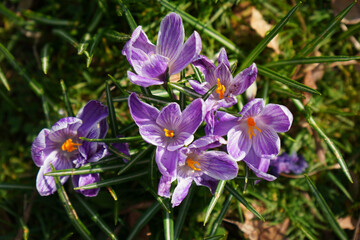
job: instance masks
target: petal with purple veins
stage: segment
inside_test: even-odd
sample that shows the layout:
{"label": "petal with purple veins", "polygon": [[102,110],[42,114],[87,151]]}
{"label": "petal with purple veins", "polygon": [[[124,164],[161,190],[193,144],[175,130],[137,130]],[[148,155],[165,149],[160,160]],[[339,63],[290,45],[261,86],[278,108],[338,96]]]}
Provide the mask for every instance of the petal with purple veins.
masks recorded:
{"label": "petal with purple veins", "polygon": [[199,58],[195,59],[192,63],[195,67],[199,68],[202,73],[204,74],[206,82],[207,82],[211,85],[209,86],[214,86],[217,82],[214,73],[216,68],[215,64],[206,57],[201,55]]}
{"label": "petal with purple veins", "polygon": [[162,20],[158,34],[156,49],[156,53],[167,57],[171,60],[175,59],[181,50],[184,40],[184,29],[181,18],[178,14],[174,13],[170,13]]}
{"label": "petal with purple veins", "polygon": [[259,157],[263,156],[276,155],[279,153],[280,147],[280,139],[276,132],[269,126],[262,124],[262,122],[258,121],[257,126],[261,131],[260,134],[258,131],[254,130],[256,132],[254,137],[253,135],[253,147],[255,154],[259,156]]}
{"label": "petal with purple veins", "polygon": [[227,135],[230,129],[234,127],[234,126],[238,124],[238,120],[239,118],[232,115],[224,112],[218,111],[216,114],[214,128],[213,134],[215,135],[222,136]]}
{"label": "petal with purple veins", "polygon": [[93,128],[98,128],[98,123],[103,120],[108,116],[108,109],[105,105],[98,101],[93,100],[91,101],[90,101],[78,112],[77,117],[83,121],[83,124],[79,127],[78,131],[78,135],[81,136],[87,136],[87,135],[92,129]]}
{"label": "petal with purple veins", "polygon": [[210,89],[210,85],[206,82],[200,83],[197,81],[193,80],[189,80],[189,83],[194,90],[198,93],[202,95],[203,95]]}
{"label": "petal with purple veins", "polygon": [[256,80],[257,76],[257,68],[255,63],[254,62],[251,66],[245,69],[241,72],[235,76],[230,87],[230,90],[229,90],[234,96],[239,95],[246,91],[255,80]]}
{"label": "petal with purple veins", "polygon": [[160,181],[158,187],[158,195],[163,197],[170,198],[170,192],[171,184],[174,178],[171,177],[161,176]]}
{"label": "petal with purple veins", "polygon": [[[219,79],[221,84],[225,87],[225,92],[224,97],[226,97],[227,96],[229,92],[229,88],[231,84],[232,80],[232,75],[230,69],[223,63],[221,64],[219,64],[215,71],[215,72],[216,79]],[[218,95],[219,94],[214,91],[213,95],[214,93],[217,97]]]}
{"label": "petal with purple veins", "polygon": [[207,151],[199,157],[198,161],[200,166],[201,171],[205,174],[215,179],[220,180],[228,180],[232,179],[236,177],[238,172],[238,166],[236,162],[229,155],[224,152],[220,151]]}
{"label": "petal with purple veins", "polygon": [[184,198],[187,196],[189,189],[191,186],[193,179],[194,178],[189,177],[188,178],[180,179],[178,179],[178,183],[176,187],[172,196],[171,202],[173,207],[180,205]]}
{"label": "petal with purple veins", "polygon": [[156,123],[160,126],[167,129],[168,130],[176,130],[179,125],[181,122],[181,117],[182,119],[180,106],[176,103],[170,103],[161,110],[156,120]]}
{"label": "petal with purple veins", "polygon": [[265,107],[265,103],[263,99],[261,98],[256,98],[246,103],[248,104],[245,104],[241,112],[240,113],[242,116],[242,118],[245,118],[257,116],[264,108]]}
{"label": "petal with purple veins", "polygon": [[143,62],[141,66],[141,70],[136,72],[140,75],[144,77],[155,79],[159,79],[160,81],[164,81],[166,76],[166,72],[168,67],[169,59],[166,57],[162,56],[158,54],[152,54],[147,61]]}
{"label": "petal with purple veins", "polygon": [[159,170],[161,174],[167,177],[174,178],[176,175],[176,168],[178,160],[178,151],[169,151],[164,148],[160,147],[158,147],[157,146],[155,159]]}
{"label": "petal with purple veins", "polygon": [[138,48],[144,51],[148,55],[155,52],[155,45],[150,42],[147,36],[144,31],[143,31],[141,26],[138,26],[133,32],[131,38],[126,44],[123,49],[122,52],[123,55],[127,56],[127,52],[130,47]]}
{"label": "petal with purple veins", "polygon": [[143,125],[154,124],[156,124],[156,120],[159,114],[159,110],[154,107],[139,100],[135,93],[132,93],[129,97],[128,102],[129,108],[131,115],[135,122],[139,127]]}
{"label": "petal with purple veins", "polygon": [[229,154],[237,161],[242,160],[250,150],[252,143],[251,139],[249,139],[249,136],[247,131],[247,127],[242,123],[241,125],[237,125],[231,129],[228,133],[227,137],[228,141],[227,148]]}
{"label": "petal with purple veins", "polygon": [[167,146],[168,142],[166,139],[164,132],[164,130],[157,125],[155,124],[150,124],[146,125],[143,125],[139,126],[139,131],[144,140],[149,143],[156,146],[163,146],[163,147]]}
{"label": "petal with purple veins", "polygon": [[183,132],[178,132],[180,133],[175,132],[175,135],[172,139],[168,139],[168,137],[166,137],[168,141],[165,141],[168,143],[167,148],[167,150],[172,151],[174,151],[184,146],[184,145],[188,145],[193,141],[194,137],[191,133]]}
{"label": "petal with purple veins", "polygon": [[211,177],[206,175],[207,174],[204,174],[200,176],[194,178],[195,183],[199,186],[203,186],[208,187],[212,194],[216,193],[215,192],[219,181]]}
{"label": "petal with purple veins", "polygon": [[181,123],[178,128],[178,131],[182,132],[186,132],[192,134],[195,132],[202,122],[204,117],[205,112],[205,108],[204,101],[200,98],[193,100],[186,108],[183,112],[182,114],[182,118]]}
{"label": "petal with purple veins", "polygon": [[257,176],[264,179],[268,181],[272,181],[276,179],[276,177],[272,175],[267,173],[270,163],[270,158],[266,158],[257,156],[254,151],[252,148],[243,160],[247,165],[256,175]]}
{"label": "petal with purple veins", "polygon": [[[74,187],[80,187],[94,183],[99,182],[100,180],[100,175],[97,173],[93,174],[77,175],[75,175],[73,177],[73,183]],[[76,190],[85,196],[86,197],[93,197],[97,196],[97,195],[100,190],[100,188],[96,188],[92,189],[84,189]]]}
{"label": "petal with purple veins", "polygon": [[47,157],[45,153],[46,145],[46,137],[50,131],[49,129],[42,129],[38,135],[33,142],[31,148],[31,152],[32,158],[37,167],[41,167],[43,164],[46,158]]}
{"label": "petal with purple veins", "polygon": [[67,117],[61,119],[53,125],[48,135],[49,140],[53,142],[57,142],[59,143],[65,141],[69,138],[77,136],[77,132],[79,128],[83,123],[81,119],[73,117]]}
{"label": "petal with purple veins", "polygon": [[205,136],[200,138],[196,140],[190,145],[187,147],[191,149],[191,148],[198,149],[202,151],[205,151],[212,148],[215,148],[227,143],[225,139],[219,136],[213,135],[211,136]]}
{"label": "petal with purple veins", "polygon": [[291,126],[293,120],[293,116],[291,112],[290,112],[288,108],[282,105],[272,104],[268,104],[261,113],[259,117],[264,124],[269,126],[273,128],[276,132],[285,132],[289,130]]}
{"label": "petal with purple veins", "polygon": [[128,70],[127,75],[130,81],[131,82],[136,85],[144,87],[147,87],[155,85],[162,85],[164,82],[160,80],[156,79],[154,79],[138,75]]}
{"label": "petal with purple veins", "polygon": [[169,75],[175,74],[180,72],[181,71],[188,65],[197,57],[198,57],[200,52],[202,48],[202,44],[200,36],[195,30],[194,32],[188,39],[183,46],[181,50],[177,56],[169,65]]}
{"label": "petal with purple veins", "polygon": [[231,69],[230,64],[228,60],[227,54],[225,48],[221,48],[218,59],[218,63],[219,65],[224,64],[228,67],[229,71]]}

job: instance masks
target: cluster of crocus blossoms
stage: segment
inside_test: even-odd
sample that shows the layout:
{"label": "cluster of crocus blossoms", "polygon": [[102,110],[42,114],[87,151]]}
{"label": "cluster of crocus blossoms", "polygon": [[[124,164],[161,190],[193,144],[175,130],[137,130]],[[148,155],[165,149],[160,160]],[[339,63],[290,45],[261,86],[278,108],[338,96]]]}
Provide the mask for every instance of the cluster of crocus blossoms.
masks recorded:
{"label": "cluster of crocus blossoms", "polygon": [[[205,101],[201,98],[194,99],[182,110],[178,103],[172,102],[160,109],[140,100],[135,92],[131,93],[128,99],[129,111],[136,124],[143,139],[156,147],[155,159],[161,176],[158,188],[158,195],[171,199],[172,206],[178,206],[186,196],[193,182],[197,185],[208,187],[213,194],[219,180],[231,180],[238,175],[238,161],[242,161],[259,177],[269,181],[277,178],[268,173],[270,162],[275,160],[280,150],[280,139],[277,133],[289,131],[293,120],[292,114],[285,106],[274,104],[265,104],[264,99],[256,98],[248,102],[238,114],[229,114],[219,109],[228,108],[237,103],[237,96],[245,92],[257,78],[257,68],[254,63],[233,77],[229,61],[225,49],[220,50],[217,66],[205,56],[200,55],[202,44],[199,34],[195,31],[184,43],[185,35],[181,17],[175,13],[170,13],[162,20],[156,45],[152,44],[140,26],[134,30],[130,39],[125,45],[122,52],[129,62],[135,72],[127,71],[129,81],[142,87],[149,87],[155,85],[163,85],[166,89],[170,75],[181,72],[191,63],[202,72],[205,81],[201,83],[195,80],[188,81],[193,90],[202,95],[206,94],[211,89],[215,89]],[[90,101],[76,116],[62,119],[51,128],[42,130],[33,143],[32,154],[35,164],[40,167],[37,182],[37,189],[42,196],[52,194],[56,189],[53,177],[43,176],[50,171],[50,163],[56,170],[82,166],[87,163],[97,161],[108,154],[105,143],[81,141],[79,137],[94,138],[104,138],[108,129],[106,118],[108,114],[107,107],[96,101]],[[89,174],[72,177],[74,186],[82,186],[99,180],[99,174]],[[205,135],[195,138],[194,134],[205,121]],[[98,189],[81,191],[86,196],[96,196]],[[171,184],[177,182],[175,189],[171,193]],[[63,184],[69,177],[61,177]],[[121,150],[128,152],[127,148],[122,145]]]}

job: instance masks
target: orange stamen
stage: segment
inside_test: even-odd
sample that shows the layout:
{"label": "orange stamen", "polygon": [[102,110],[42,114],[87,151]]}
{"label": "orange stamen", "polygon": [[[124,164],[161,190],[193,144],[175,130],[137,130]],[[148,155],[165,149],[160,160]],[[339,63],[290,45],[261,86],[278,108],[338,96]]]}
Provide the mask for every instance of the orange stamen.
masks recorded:
{"label": "orange stamen", "polygon": [[[196,171],[201,171],[199,162],[195,161],[190,158],[187,158],[186,161],[187,165],[191,168]],[[197,166],[194,165],[196,164]]]}
{"label": "orange stamen", "polygon": [[77,143],[73,143],[72,139],[70,138],[68,139],[64,142],[64,143],[61,148],[64,151],[71,152],[77,149],[75,146],[79,146],[83,144]]}
{"label": "orange stamen", "polygon": [[249,138],[250,140],[252,136],[255,136],[254,129],[254,128],[260,132],[262,131],[257,127],[255,122],[253,118],[251,117],[249,117],[246,122],[247,122],[247,124],[249,128],[248,132],[249,134]]}
{"label": "orange stamen", "polygon": [[170,138],[174,137],[174,131],[173,130],[169,130],[165,128],[164,129],[165,135],[166,137],[170,137]]}
{"label": "orange stamen", "polygon": [[219,98],[222,99],[224,98],[225,88],[225,86],[220,83],[220,79],[218,77],[217,80],[217,86],[218,86],[216,90],[216,94],[217,93],[219,94]]}

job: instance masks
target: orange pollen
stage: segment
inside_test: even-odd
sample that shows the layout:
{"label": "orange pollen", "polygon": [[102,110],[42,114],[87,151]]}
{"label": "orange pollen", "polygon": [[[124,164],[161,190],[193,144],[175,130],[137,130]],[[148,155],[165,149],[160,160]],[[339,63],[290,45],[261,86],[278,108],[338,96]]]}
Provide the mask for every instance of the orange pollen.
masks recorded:
{"label": "orange pollen", "polygon": [[73,143],[72,139],[68,138],[70,139],[67,139],[64,143],[61,148],[64,151],[71,152],[77,149],[78,148],[74,146],[78,146],[83,145],[78,143]]}
{"label": "orange pollen", "polygon": [[254,129],[254,128],[260,132],[261,134],[261,130],[257,127],[255,122],[253,118],[251,117],[249,117],[246,122],[247,122],[247,124],[249,128],[248,132],[249,134],[249,138],[250,140],[252,136],[255,136]]}
{"label": "orange pollen", "polygon": [[[191,168],[196,171],[201,171],[199,162],[195,161],[190,158],[187,158],[186,161],[187,165]],[[195,165],[196,163],[196,167]]]}
{"label": "orange pollen", "polygon": [[164,129],[165,135],[166,137],[170,137],[170,138],[174,137],[174,131],[173,130],[169,130],[165,128]]}
{"label": "orange pollen", "polygon": [[225,88],[225,86],[220,83],[220,79],[218,78],[217,78],[217,86],[218,86],[216,90],[215,89],[216,93],[220,94],[219,95],[219,98],[222,99],[224,98]]}

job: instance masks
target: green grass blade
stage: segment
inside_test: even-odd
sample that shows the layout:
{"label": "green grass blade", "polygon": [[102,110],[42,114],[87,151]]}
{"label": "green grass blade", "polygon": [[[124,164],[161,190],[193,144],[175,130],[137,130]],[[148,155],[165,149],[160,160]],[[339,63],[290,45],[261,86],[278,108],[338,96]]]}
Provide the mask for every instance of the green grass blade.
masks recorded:
{"label": "green grass blade", "polygon": [[204,240],[216,240],[225,239],[225,235],[217,235],[215,236],[209,237],[205,237]]}
{"label": "green grass blade", "polygon": [[114,233],[113,233],[109,227],[105,222],[100,216],[98,213],[96,213],[94,209],[88,205],[84,199],[77,194],[75,195],[77,199],[86,210],[90,217],[101,230],[108,235],[111,239],[116,240],[117,240],[117,238]]}
{"label": "green grass blade", "polygon": [[292,8],[286,16],[269,32],[266,36],[252,51],[242,62],[242,63],[239,69],[238,67],[238,72],[250,66],[253,62],[260,54],[266,47],[268,44],[279,32],[288,21],[292,15],[296,12],[297,9],[301,6],[302,2],[300,1],[296,6]]}
{"label": "green grass blade", "polygon": [[282,83],[291,87],[296,88],[302,91],[308,92],[314,94],[321,95],[321,93],[314,89],[307,86],[303,84],[293,80],[287,77],[281,75],[265,67],[261,66],[257,66],[258,68],[258,73],[261,75],[265,76]]}
{"label": "green grass blade", "polygon": [[244,54],[237,48],[237,47],[233,42],[220,33],[215,30],[215,29],[208,27],[204,24],[200,22],[195,18],[189,14],[182,10],[178,9],[178,7],[171,3],[165,0],[158,0],[160,3],[162,5],[169,10],[177,13],[181,16],[183,20],[191,25],[201,33],[199,34],[203,33],[214,39],[232,51],[241,56]]}
{"label": "green grass blade", "polygon": [[114,138],[96,139],[91,139],[83,137],[80,137],[80,139],[88,142],[97,142],[114,143],[122,143],[137,142],[141,140],[142,140],[142,136],[138,135],[140,136],[124,137],[118,138]]}
{"label": "green grass blade", "polygon": [[5,89],[4,91],[1,87],[0,90],[0,95],[3,99],[5,101],[14,109],[19,112],[20,112],[23,110],[19,107],[9,98],[8,93],[9,92],[5,92]]}
{"label": "green grass blade", "polygon": [[126,18],[126,20],[127,20],[130,27],[131,31],[134,31],[136,29],[137,25],[133,17],[132,16],[132,15],[127,7],[123,2],[122,0],[116,0],[117,2],[120,6],[122,11]]}
{"label": "green grass blade", "polygon": [[[60,178],[55,176],[54,178],[56,185],[58,194],[61,201],[67,213],[72,224],[79,233],[83,238],[84,239],[90,239],[90,240],[94,239],[90,232],[82,222],[79,218],[69,199],[65,190],[60,181]],[[53,172],[55,169],[51,164],[51,168]]]}
{"label": "green grass blade", "polygon": [[163,211],[163,215],[164,233],[164,239],[167,240],[174,240],[174,225],[173,216],[173,212]]}
{"label": "green grass blade", "polygon": [[338,40],[342,40],[348,38],[348,37],[353,35],[359,32],[360,28],[360,23],[358,23],[350,27],[349,28],[349,29],[341,34],[340,35],[338,38]]}
{"label": "green grass blade", "polygon": [[335,17],[333,19],[327,26],[323,32],[317,37],[305,46],[297,55],[297,57],[301,57],[306,56],[312,52],[315,48],[320,43],[329,36],[329,35],[335,28],[340,22],[347,14],[352,8],[356,3],[357,2],[354,2],[352,3],[342,11]]}
{"label": "green grass blade", "polygon": [[131,160],[131,157],[126,155],[125,154],[121,152],[117,149],[110,145],[108,145],[108,148],[110,152],[111,153],[116,156],[118,157],[126,160],[129,161]]}
{"label": "green grass blade", "polygon": [[109,84],[106,81],[106,96],[107,104],[109,112],[109,118],[111,131],[111,135],[114,139],[118,134],[118,128],[116,119],[116,115],[115,110],[114,108]]}
{"label": "green grass blade", "polygon": [[228,184],[226,184],[225,187],[225,189],[239,201],[251,212],[257,217],[261,220],[264,221],[266,220],[262,217],[262,215],[257,212],[246,200],[243,196],[230,185]]}
{"label": "green grass blade", "polygon": [[200,82],[201,84],[204,80],[201,73],[199,69],[197,69],[192,63],[191,66],[195,74],[195,76],[196,80]]}
{"label": "green grass blade", "polygon": [[73,111],[71,103],[67,93],[67,89],[64,81],[62,80],[60,80],[60,83],[63,94],[65,105],[65,106],[68,116],[72,116],[73,117],[75,116]]}
{"label": "green grass blade", "polygon": [[192,89],[181,85],[176,83],[169,82],[168,85],[169,86],[172,88],[184,93],[184,94],[194,98],[201,98],[202,96],[202,95],[197,93]]}
{"label": "green grass blade", "polygon": [[109,40],[116,42],[127,42],[131,37],[130,35],[122,33],[119,32],[111,29],[109,29],[105,32],[104,36]]}
{"label": "green grass blade", "polygon": [[45,75],[46,74],[47,74],[49,66],[49,59],[50,51],[49,47],[50,49],[50,44],[44,44],[46,45],[42,48],[41,55],[41,59],[42,69]]}
{"label": "green grass blade", "polygon": [[209,236],[210,237],[214,236],[224,217],[230,205],[233,198],[233,195],[229,195],[227,199],[226,199],[218,216],[214,222],[211,229]]}
{"label": "green grass blade", "polygon": [[46,121],[47,127],[48,128],[50,129],[51,127],[50,117],[49,112],[49,108],[47,100],[45,96],[42,96],[42,106]]}
{"label": "green grass blade", "polygon": [[135,238],[138,232],[148,223],[161,208],[161,206],[159,202],[155,202],[140,218],[134,227],[129,235],[128,234],[127,240],[131,240]]}
{"label": "green grass blade", "polygon": [[151,187],[146,184],[148,183],[142,183],[141,181],[142,186],[147,190],[145,191],[149,191],[154,198],[160,203],[164,211],[171,212],[172,210],[170,206],[169,205],[169,199],[165,198],[159,196],[155,190]]}
{"label": "green grass blade", "polygon": [[332,172],[328,171],[327,172],[328,177],[335,183],[335,184],[344,194],[351,202],[355,202],[354,201],[350,194],[340,181],[338,180]]}
{"label": "green grass blade", "polygon": [[176,220],[175,224],[174,235],[174,239],[178,239],[180,235],[186,217],[192,200],[194,193],[195,186],[191,187],[188,193],[188,194],[184,200],[181,204]]}
{"label": "green grass blade", "polygon": [[116,165],[106,166],[101,166],[97,167],[95,166],[87,167],[83,167],[76,169],[75,168],[69,169],[57,170],[43,174],[46,176],[58,176],[77,175],[90,174],[97,173],[101,173],[112,170],[117,169],[124,167],[125,164],[114,164]]}
{"label": "green grass blade", "polygon": [[35,188],[35,186],[29,185],[20,184],[12,183],[0,183],[0,189],[6,189],[23,190],[34,190]]}
{"label": "green grass blade", "polygon": [[12,11],[8,9],[1,3],[0,4],[0,14],[6,17],[13,22],[20,26],[26,24],[25,20],[17,15]]}
{"label": "green grass blade", "polygon": [[0,80],[7,90],[8,91],[10,91],[10,86],[6,78],[4,73],[3,72],[1,68],[0,69]]}
{"label": "green grass blade", "polygon": [[305,99],[305,96],[300,93],[298,93],[291,91],[288,87],[287,89],[275,87],[276,86],[272,86],[271,91],[276,93],[279,94],[283,95],[287,97],[303,100],[301,99]]}
{"label": "green grass blade", "polygon": [[326,56],[324,57],[315,57],[301,58],[297,58],[286,60],[279,61],[275,62],[271,62],[264,65],[266,67],[274,67],[292,65],[303,64],[322,63],[327,63],[345,61],[356,60],[360,60],[360,56]]}
{"label": "green grass blade", "polygon": [[125,172],[129,169],[139,160],[144,157],[146,153],[152,149],[153,147],[154,146],[150,145],[148,146],[144,149],[141,151],[125,165],[125,167],[118,172],[118,175],[120,175]]}
{"label": "green grass blade", "polygon": [[69,43],[77,49],[79,45],[79,43],[72,37],[66,32],[60,29],[53,29],[52,32],[54,34],[61,37],[63,39]]}
{"label": "green grass blade", "polygon": [[311,180],[306,174],[305,177],[310,189],[314,195],[320,208],[323,213],[325,218],[335,233],[339,238],[339,239],[346,240],[347,238],[346,234],[343,230],[339,225],[335,217],[323,197],[314,184]]}
{"label": "green grass blade", "polygon": [[319,135],[325,142],[328,146],[336,158],[341,168],[348,179],[352,184],[354,182],[353,181],[348,169],[347,165],[341,153],[335,145],[331,140],[325,133],[317,124],[315,120],[311,115],[311,114],[306,113],[306,110],[303,104],[298,100],[293,98],[293,102],[299,111],[303,112],[305,115],[306,119],[311,127],[313,127]]}
{"label": "green grass blade", "polygon": [[93,57],[96,46],[98,45],[101,39],[102,38],[105,31],[105,29],[103,29],[99,31],[94,38],[94,39],[90,45],[89,54],[89,56],[87,58],[87,67],[88,69],[90,65]]}
{"label": "green grass blade", "polygon": [[54,18],[50,16],[46,16],[42,14],[28,10],[27,10],[22,13],[25,17],[26,17],[35,21],[39,23],[50,25],[61,26],[72,26],[76,25],[76,23],[71,21]]}
{"label": "green grass blade", "polygon": [[142,177],[149,173],[148,172],[147,170],[145,171],[141,171],[129,174],[129,175],[122,176],[109,179],[106,180],[102,180],[98,182],[86,185],[80,187],[74,188],[74,190],[78,190],[83,189],[85,190],[97,188],[104,187],[131,181],[140,177]]}
{"label": "green grass blade", "polygon": [[217,186],[217,188],[213,197],[212,198],[207,210],[206,213],[203,225],[205,226],[208,221],[213,210],[216,204],[223,192],[223,190],[226,184],[226,181],[222,180],[220,180]]}
{"label": "green grass blade", "polygon": [[21,76],[27,81],[30,87],[35,93],[36,95],[41,96],[44,94],[44,91],[42,86],[35,80],[30,77],[21,66],[19,66],[13,55],[7,50],[5,46],[0,43],[0,51],[5,57],[12,66],[18,73]]}
{"label": "green grass blade", "polygon": [[214,89],[218,89],[216,88],[219,86],[215,85],[207,91],[202,97],[202,98],[205,102],[211,94],[216,90]]}

